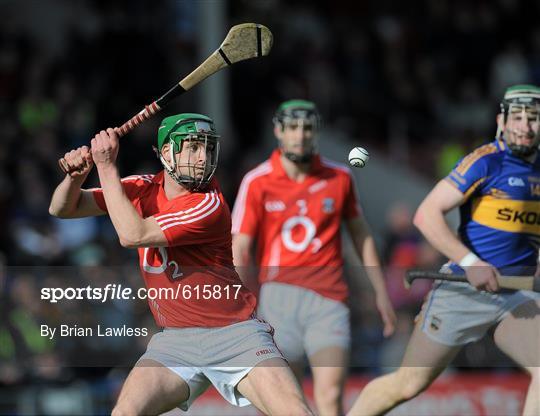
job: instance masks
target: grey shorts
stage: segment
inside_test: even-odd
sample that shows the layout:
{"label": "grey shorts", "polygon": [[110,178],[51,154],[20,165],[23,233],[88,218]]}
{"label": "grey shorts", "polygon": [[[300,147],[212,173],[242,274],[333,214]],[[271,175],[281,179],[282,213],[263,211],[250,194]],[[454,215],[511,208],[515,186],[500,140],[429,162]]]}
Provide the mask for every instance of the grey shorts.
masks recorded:
{"label": "grey shorts", "polygon": [[259,298],[258,316],[270,323],[275,330],[274,338],[283,355],[291,362],[302,362],[305,353],[308,357],[321,350],[328,347],[340,347],[346,350],[350,349],[350,315],[349,308],[341,302],[326,298],[311,290],[292,285],[274,282],[263,284]]}
{"label": "grey shorts", "polygon": [[467,283],[461,283],[437,281],[426,299],[419,317],[422,321],[422,330],[430,338],[442,344],[453,346],[457,346],[476,341],[480,339],[485,335],[489,328],[503,320],[510,312],[522,304],[532,300],[540,300],[540,293],[529,291],[519,291],[496,293],[491,293],[477,290]]}
{"label": "grey shorts", "polygon": [[254,366],[270,358],[283,358],[272,338],[273,330],[269,324],[255,319],[224,327],[216,328],[167,328],[153,336],[140,360],[147,359],[154,360],[167,367],[175,373],[188,384],[190,391],[189,399],[178,406],[183,410],[187,410],[193,401],[200,395],[212,384],[229,403],[239,406],[245,406],[251,403],[237,391],[236,386],[251,370]]}

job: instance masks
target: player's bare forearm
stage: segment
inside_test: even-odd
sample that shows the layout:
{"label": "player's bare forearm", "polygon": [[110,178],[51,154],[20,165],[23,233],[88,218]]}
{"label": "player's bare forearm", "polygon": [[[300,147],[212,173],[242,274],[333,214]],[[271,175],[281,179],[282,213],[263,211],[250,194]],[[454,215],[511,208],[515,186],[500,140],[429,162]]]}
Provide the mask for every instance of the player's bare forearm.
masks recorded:
{"label": "player's bare forearm", "polygon": [[121,244],[125,247],[134,248],[144,246],[163,246],[167,245],[167,241],[161,230],[152,216],[144,220],[133,206],[124,191],[116,165],[112,164],[98,164],[98,172],[108,212],[114,227],[117,232]]}
{"label": "player's bare forearm", "polygon": [[77,207],[81,194],[81,186],[86,178],[86,177],[73,177],[66,175],[65,177],[55,190],[51,199],[49,209],[49,213],[54,216],[61,218],[71,218]]}
{"label": "player's bare forearm", "polygon": [[[372,285],[377,296],[387,296],[386,285],[385,287],[384,277],[373,237],[370,235],[363,239],[360,257],[366,269],[367,275]],[[360,251],[358,247],[356,251]]]}
{"label": "player's bare forearm", "polygon": [[462,202],[463,195],[449,183],[442,180],[424,200],[418,208],[414,218],[414,224],[421,232],[428,241],[439,251],[453,261],[457,263],[470,251],[458,238],[450,228],[445,219],[445,214]]}
{"label": "player's bare forearm", "polygon": [[366,222],[363,218],[358,217],[347,221],[348,230],[353,242],[354,247],[357,254],[366,268],[367,275],[377,295],[381,294],[386,296],[386,288],[384,283],[384,279],[378,254],[376,248],[374,240],[369,230],[368,224]]}
{"label": "player's bare forearm", "polygon": [[72,170],[58,186],[53,195],[49,209],[50,214],[62,218],[73,218],[100,215],[104,213],[97,205],[91,192],[81,190],[81,187],[93,167],[93,161],[92,156],[87,146],[82,146],[66,153],[62,162]]}
{"label": "player's bare forearm", "polygon": [[376,306],[381,316],[384,326],[383,333],[386,338],[394,333],[397,319],[387,291],[382,270],[379,256],[377,252],[375,242],[370,232],[368,223],[361,217],[351,219],[346,222],[355,248],[365,267],[368,278],[376,294]]}
{"label": "player's bare forearm", "polygon": [[244,285],[251,291],[256,294],[258,293],[259,287],[257,276],[252,267],[252,258],[251,254],[252,244],[252,238],[245,234],[234,234],[232,247],[233,253],[233,261],[237,272]]}

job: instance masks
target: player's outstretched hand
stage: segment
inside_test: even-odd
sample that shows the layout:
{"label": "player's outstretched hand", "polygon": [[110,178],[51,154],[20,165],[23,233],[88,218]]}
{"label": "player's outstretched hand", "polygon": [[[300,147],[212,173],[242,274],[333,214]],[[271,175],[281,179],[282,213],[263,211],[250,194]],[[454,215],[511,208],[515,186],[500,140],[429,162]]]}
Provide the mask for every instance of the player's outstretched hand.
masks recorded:
{"label": "player's outstretched hand", "polygon": [[103,130],[99,133],[95,135],[91,142],[91,149],[94,162],[98,168],[109,165],[115,165],[119,149],[119,139],[114,129],[109,128],[105,131]]}
{"label": "player's outstretched hand", "polygon": [[466,273],[467,278],[471,284],[478,290],[484,290],[490,292],[495,292],[499,290],[499,285],[497,281],[497,277],[499,274],[496,268],[492,266],[492,265],[481,260],[478,260],[470,266],[464,268]]}
{"label": "player's outstretched hand", "polygon": [[91,170],[93,166],[93,162],[92,155],[89,148],[87,146],[83,146],[66,153],[63,158],[69,168],[69,176],[74,179],[85,179]]}
{"label": "player's outstretched hand", "polygon": [[388,337],[392,335],[395,331],[396,325],[397,320],[395,312],[390,300],[386,294],[382,295],[378,295],[376,298],[376,305],[379,312],[381,316],[384,326],[383,333],[384,337]]}

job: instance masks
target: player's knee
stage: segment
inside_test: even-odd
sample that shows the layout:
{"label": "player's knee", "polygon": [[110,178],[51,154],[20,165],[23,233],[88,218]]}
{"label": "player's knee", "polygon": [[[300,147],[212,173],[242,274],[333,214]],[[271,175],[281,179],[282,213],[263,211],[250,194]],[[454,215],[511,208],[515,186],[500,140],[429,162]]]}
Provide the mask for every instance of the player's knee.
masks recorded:
{"label": "player's knee", "polygon": [[402,400],[409,400],[415,397],[422,392],[428,388],[431,380],[429,376],[426,372],[418,372],[410,372],[399,374],[399,383],[401,387],[400,391]]}
{"label": "player's knee", "polygon": [[316,398],[318,403],[322,405],[326,408],[332,407],[339,408],[340,400],[341,402],[342,392],[341,388],[337,385],[323,385],[318,387],[315,391]]}

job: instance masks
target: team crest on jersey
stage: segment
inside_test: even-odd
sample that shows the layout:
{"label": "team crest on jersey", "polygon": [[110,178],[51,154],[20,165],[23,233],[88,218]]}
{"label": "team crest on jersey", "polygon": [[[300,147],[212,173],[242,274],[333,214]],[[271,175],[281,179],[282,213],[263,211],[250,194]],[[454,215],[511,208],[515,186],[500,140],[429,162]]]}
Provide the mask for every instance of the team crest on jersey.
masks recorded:
{"label": "team crest on jersey", "polygon": [[322,202],[322,211],[325,213],[333,213],[334,211],[334,206],[335,200],[332,198],[324,198]]}

